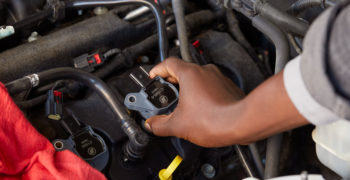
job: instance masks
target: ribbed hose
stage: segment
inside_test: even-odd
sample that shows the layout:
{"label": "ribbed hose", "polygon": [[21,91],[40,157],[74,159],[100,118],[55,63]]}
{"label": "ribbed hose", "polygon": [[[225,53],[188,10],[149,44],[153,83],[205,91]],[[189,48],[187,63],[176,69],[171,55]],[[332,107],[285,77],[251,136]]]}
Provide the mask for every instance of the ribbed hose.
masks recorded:
{"label": "ribbed hose", "polygon": [[[126,146],[127,156],[134,158],[141,158],[143,154],[144,148],[148,145],[149,139],[148,135],[142,131],[135,121],[128,116],[124,107],[117,99],[113,93],[107,85],[101,80],[95,76],[91,74],[84,71],[66,67],[64,68],[58,68],[52,69],[45,71],[36,74],[38,78],[37,86],[43,84],[58,80],[67,79],[74,80],[82,83],[87,86],[100,96],[109,107],[116,116],[123,130],[129,138],[129,140]],[[22,86],[15,86],[19,83],[32,84],[30,78],[25,77],[18,80],[16,80],[7,84],[6,85],[10,94],[14,94],[14,92],[18,92],[27,90],[32,87]],[[17,88],[10,88],[15,87]]]}
{"label": "ribbed hose", "polygon": [[[255,16],[257,17],[252,18],[252,22],[254,27],[255,27],[266,35],[273,43],[276,49],[275,75],[276,74],[281,71],[287,63],[289,59],[290,55],[289,54],[290,50],[288,41],[284,33],[273,24],[269,21],[260,16]],[[267,179],[278,176],[279,161],[282,139],[282,134],[278,134],[267,139],[266,162],[264,175],[264,179]]]}
{"label": "ribbed hose", "polygon": [[309,27],[308,23],[307,23],[292,16],[286,13],[281,11],[274,7],[270,4],[266,2],[263,3],[259,1],[255,4],[255,11],[270,20],[275,24],[279,26],[280,26],[287,31],[302,37],[305,35]]}
{"label": "ribbed hose", "polygon": [[286,11],[289,13],[293,15],[297,15],[304,11],[305,10],[309,8],[316,7],[325,7],[334,6],[335,3],[328,0],[298,0],[290,6],[290,8]]}
{"label": "ribbed hose", "polygon": [[168,57],[168,41],[166,33],[166,27],[164,17],[160,8],[153,1],[141,0],[86,0],[84,1],[70,1],[66,3],[66,7],[69,8],[85,8],[99,6],[118,5],[134,3],[141,4],[146,6],[150,8],[154,15],[156,20],[158,33],[159,49],[160,57],[161,61],[162,61]]}
{"label": "ribbed hose", "polygon": [[185,18],[185,9],[184,11],[185,0],[172,0],[172,5],[175,16],[176,24],[177,26],[178,38],[180,42],[180,46],[181,56],[184,61],[189,62],[193,62],[190,52],[189,48],[190,46],[188,38],[187,28]]}

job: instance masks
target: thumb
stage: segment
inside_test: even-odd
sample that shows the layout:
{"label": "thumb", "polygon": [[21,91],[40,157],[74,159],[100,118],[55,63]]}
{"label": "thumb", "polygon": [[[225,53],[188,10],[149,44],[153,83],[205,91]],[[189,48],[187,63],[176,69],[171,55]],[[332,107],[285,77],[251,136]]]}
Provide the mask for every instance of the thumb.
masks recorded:
{"label": "thumb", "polygon": [[154,116],[145,121],[145,127],[154,134],[158,136],[172,136],[172,132],[171,127],[169,121],[172,115],[171,114],[169,115],[162,115]]}

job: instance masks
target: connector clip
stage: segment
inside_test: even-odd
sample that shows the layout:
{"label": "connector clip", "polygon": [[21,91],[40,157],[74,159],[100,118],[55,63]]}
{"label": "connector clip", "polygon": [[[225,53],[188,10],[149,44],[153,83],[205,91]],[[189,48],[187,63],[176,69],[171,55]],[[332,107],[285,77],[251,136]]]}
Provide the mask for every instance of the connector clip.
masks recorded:
{"label": "connector clip", "polygon": [[63,96],[62,92],[54,90],[49,90],[48,93],[48,97],[46,103],[46,107],[45,112],[46,110],[46,115],[49,119],[56,120],[61,120],[63,115]]}
{"label": "connector clip", "polygon": [[92,54],[85,54],[78,57],[74,59],[74,67],[78,69],[82,69],[88,72],[90,72],[94,71],[95,67],[97,67],[101,65],[105,62],[105,59],[103,55],[99,53],[94,53]]}

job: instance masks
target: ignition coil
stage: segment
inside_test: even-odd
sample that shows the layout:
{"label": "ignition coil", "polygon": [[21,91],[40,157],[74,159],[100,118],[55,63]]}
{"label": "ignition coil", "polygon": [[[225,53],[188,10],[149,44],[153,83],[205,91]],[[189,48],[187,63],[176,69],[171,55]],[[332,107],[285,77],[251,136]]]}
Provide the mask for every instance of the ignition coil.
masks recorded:
{"label": "ignition coil", "polygon": [[103,170],[106,166],[108,162],[109,157],[109,153],[105,142],[102,137],[95,133],[93,129],[89,126],[82,123],[72,113],[67,110],[63,110],[63,93],[59,91],[53,89],[48,91],[48,98],[46,102],[46,115],[48,119],[55,120],[59,122],[62,127],[70,136],[66,139],[55,139],[52,143],[57,151],[69,150],[82,158],[95,168],[99,170]]}
{"label": "ignition coil", "polygon": [[140,87],[140,91],[135,93],[130,93],[126,95],[124,102],[125,106],[129,109],[137,111],[143,116],[143,118],[147,119],[153,116],[161,114],[167,114],[171,112],[177,104],[179,92],[175,86],[161,78],[162,77],[157,77],[153,79],[150,78],[148,73],[143,67],[139,67],[128,76]]}

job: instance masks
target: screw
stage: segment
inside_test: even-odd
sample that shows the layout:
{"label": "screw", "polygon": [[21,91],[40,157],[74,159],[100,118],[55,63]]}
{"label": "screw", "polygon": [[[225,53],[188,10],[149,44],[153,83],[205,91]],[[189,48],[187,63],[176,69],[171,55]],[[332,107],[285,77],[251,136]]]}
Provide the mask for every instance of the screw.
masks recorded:
{"label": "screw", "polygon": [[180,46],[180,42],[177,38],[176,40],[174,40],[175,45],[179,47]]}
{"label": "screw", "polygon": [[83,14],[83,10],[78,10],[77,12],[79,16],[82,16]]}
{"label": "screw", "polygon": [[37,40],[39,36],[39,34],[35,31],[33,32],[32,32],[28,39],[28,42],[32,42]]}
{"label": "screw", "polygon": [[96,151],[97,152],[95,148],[93,147],[89,147],[88,150],[88,154],[92,156],[96,155]]}
{"label": "screw", "polygon": [[206,163],[207,164],[203,164],[201,168],[201,170],[203,174],[206,178],[211,179],[215,176],[216,172],[215,168],[210,164]]}
{"label": "screw", "polygon": [[142,56],[140,60],[141,60],[142,63],[149,63],[150,62],[150,58],[147,56]]}
{"label": "screw", "polygon": [[102,6],[97,6],[99,7],[94,8],[93,13],[94,11],[94,14],[98,16],[101,15],[105,14],[109,11],[108,10],[107,8]]}

